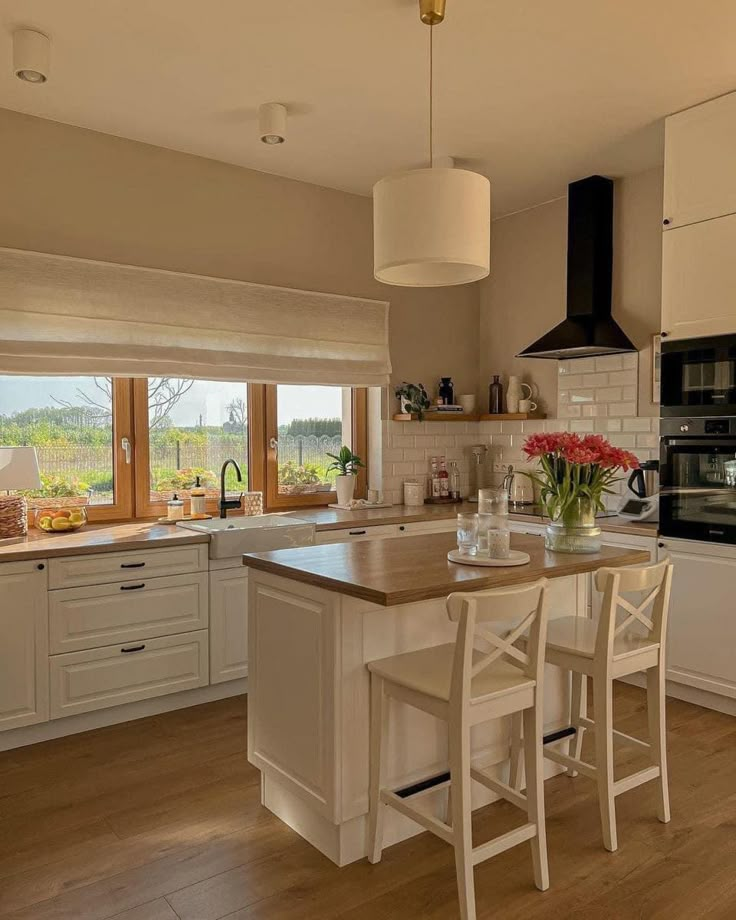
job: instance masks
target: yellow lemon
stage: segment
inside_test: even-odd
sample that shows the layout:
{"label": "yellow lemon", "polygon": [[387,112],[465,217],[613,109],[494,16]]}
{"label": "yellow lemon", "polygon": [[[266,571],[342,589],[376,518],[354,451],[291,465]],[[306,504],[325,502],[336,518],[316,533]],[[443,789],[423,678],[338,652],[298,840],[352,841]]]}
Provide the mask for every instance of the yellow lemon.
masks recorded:
{"label": "yellow lemon", "polygon": [[56,531],[63,531],[71,529],[72,526],[70,520],[67,518],[57,518],[52,520],[51,525],[52,529]]}

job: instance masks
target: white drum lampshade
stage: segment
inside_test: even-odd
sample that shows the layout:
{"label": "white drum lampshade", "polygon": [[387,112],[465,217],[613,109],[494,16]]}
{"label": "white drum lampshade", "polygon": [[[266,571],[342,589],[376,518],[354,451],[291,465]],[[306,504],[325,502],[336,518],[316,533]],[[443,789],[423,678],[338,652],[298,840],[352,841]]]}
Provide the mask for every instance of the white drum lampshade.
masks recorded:
{"label": "white drum lampshade", "polygon": [[490,270],[490,184],[488,178],[469,170],[450,168],[425,168],[406,171],[388,176],[376,183],[373,189],[374,213],[374,274],[377,280],[394,285],[418,287],[436,287],[470,283],[486,277]]}
{"label": "white drum lampshade", "polygon": [[[0,447],[0,491],[13,490],[26,490],[39,489],[41,485],[36,449],[32,447]],[[0,544],[4,541],[15,541],[22,538],[27,533],[27,504],[24,496],[0,495]]]}

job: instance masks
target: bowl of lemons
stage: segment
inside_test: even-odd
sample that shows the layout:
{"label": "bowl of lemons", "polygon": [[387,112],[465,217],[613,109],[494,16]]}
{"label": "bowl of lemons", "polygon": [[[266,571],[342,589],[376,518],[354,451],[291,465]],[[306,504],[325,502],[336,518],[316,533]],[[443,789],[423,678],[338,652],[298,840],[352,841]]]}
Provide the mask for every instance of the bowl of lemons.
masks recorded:
{"label": "bowl of lemons", "polygon": [[58,509],[39,509],[36,513],[35,524],[38,529],[48,533],[64,533],[78,530],[87,523],[87,513],[83,506]]}

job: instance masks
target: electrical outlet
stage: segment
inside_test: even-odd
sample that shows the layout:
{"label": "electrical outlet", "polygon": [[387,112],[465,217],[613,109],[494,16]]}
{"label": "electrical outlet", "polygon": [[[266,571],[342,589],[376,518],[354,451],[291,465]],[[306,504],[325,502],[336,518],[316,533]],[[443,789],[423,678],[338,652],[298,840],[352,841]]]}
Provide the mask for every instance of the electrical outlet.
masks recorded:
{"label": "electrical outlet", "polygon": [[510,464],[501,462],[493,462],[493,472],[498,473],[508,473],[509,471]]}

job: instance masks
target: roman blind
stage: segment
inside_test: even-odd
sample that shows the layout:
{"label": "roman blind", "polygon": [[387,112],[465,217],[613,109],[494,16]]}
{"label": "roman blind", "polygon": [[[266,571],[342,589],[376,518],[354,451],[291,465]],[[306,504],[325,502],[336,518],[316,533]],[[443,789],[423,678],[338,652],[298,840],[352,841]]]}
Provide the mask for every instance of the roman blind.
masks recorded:
{"label": "roman blind", "polygon": [[0,248],[0,373],[127,376],[171,376],[273,383],[301,383],[367,386],[383,386],[389,383],[388,303],[339,295],[295,290],[231,280],[17,250]]}

